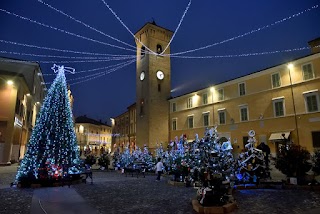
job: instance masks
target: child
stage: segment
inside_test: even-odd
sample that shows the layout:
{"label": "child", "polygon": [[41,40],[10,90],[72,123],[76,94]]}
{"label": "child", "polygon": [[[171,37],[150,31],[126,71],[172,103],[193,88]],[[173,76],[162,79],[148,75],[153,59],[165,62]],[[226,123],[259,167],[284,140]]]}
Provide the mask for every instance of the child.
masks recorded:
{"label": "child", "polygon": [[160,177],[163,169],[163,163],[161,162],[161,158],[158,158],[158,163],[157,161],[156,167],[157,179],[155,180],[160,181]]}

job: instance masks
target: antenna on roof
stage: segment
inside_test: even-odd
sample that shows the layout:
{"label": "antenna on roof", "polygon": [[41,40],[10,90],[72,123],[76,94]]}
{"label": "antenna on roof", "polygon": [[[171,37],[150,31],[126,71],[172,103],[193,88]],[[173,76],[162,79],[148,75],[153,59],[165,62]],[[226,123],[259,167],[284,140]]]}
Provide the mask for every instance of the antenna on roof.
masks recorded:
{"label": "antenna on roof", "polygon": [[153,25],[157,25],[153,17],[152,18],[152,23]]}

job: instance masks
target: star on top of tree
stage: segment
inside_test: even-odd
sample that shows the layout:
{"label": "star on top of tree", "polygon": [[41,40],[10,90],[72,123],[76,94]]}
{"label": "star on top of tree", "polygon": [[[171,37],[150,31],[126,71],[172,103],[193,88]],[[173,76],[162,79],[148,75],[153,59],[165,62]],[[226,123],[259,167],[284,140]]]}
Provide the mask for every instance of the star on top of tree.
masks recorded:
{"label": "star on top of tree", "polygon": [[54,72],[55,73],[60,72],[64,72],[66,71],[72,74],[75,74],[75,69],[71,67],[66,67],[62,65],[61,66],[59,65],[54,64],[51,68]]}

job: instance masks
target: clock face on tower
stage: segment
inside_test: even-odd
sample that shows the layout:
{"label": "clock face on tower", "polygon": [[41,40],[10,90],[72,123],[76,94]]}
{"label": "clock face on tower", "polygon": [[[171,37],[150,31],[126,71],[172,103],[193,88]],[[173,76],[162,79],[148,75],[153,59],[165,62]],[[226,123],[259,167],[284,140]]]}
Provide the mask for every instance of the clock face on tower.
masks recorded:
{"label": "clock face on tower", "polygon": [[158,71],[157,71],[156,75],[159,80],[162,80],[164,77],[164,73],[160,70]]}
{"label": "clock face on tower", "polygon": [[143,81],[145,77],[145,72],[143,70],[140,75],[140,80]]}

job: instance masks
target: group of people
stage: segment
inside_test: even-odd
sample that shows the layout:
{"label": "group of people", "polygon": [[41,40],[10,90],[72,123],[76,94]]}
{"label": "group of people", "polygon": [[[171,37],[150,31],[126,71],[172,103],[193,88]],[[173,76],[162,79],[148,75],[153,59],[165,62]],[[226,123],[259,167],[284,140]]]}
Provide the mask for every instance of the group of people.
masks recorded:
{"label": "group of people", "polygon": [[100,153],[98,148],[97,146],[93,149],[91,151],[91,148],[87,146],[83,151],[82,148],[81,148],[79,152],[81,157],[82,155],[86,156],[92,154],[96,155],[100,154],[100,155],[104,154],[108,154],[109,153],[108,150],[107,150],[103,147],[100,148]]}

